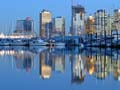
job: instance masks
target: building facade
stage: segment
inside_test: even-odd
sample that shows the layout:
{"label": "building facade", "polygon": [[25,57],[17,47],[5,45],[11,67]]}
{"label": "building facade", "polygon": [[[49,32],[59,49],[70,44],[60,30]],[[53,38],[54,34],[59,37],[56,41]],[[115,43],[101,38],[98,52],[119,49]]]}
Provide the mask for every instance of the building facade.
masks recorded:
{"label": "building facade", "polygon": [[34,21],[29,17],[28,17],[24,20],[17,20],[16,23],[16,30],[13,32],[18,33],[30,33],[34,31]]}
{"label": "building facade", "polygon": [[115,29],[120,30],[120,9],[115,9],[114,12],[114,19]]}
{"label": "building facade", "polygon": [[98,35],[101,35],[99,34],[104,35],[105,32],[107,28],[107,14],[105,10],[101,9],[102,10],[97,10],[97,12],[95,14],[95,21],[96,31]]}
{"label": "building facade", "polygon": [[51,33],[53,29],[53,23],[51,21],[49,24],[48,22],[45,26],[45,33],[46,39],[49,39],[51,37]]}
{"label": "building facade", "polygon": [[107,28],[106,33],[107,35],[111,35],[113,29],[114,30],[116,27],[114,21],[114,17],[112,15],[108,15],[107,20]]}
{"label": "building facade", "polygon": [[89,16],[87,19],[86,24],[86,34],[95,34],[96,33],[95,26],[95,20],[93,16]]}
{"label": "building facade", "polygon": [[65,18],[63,17],[55,17],[57,18],[53,18],[53,29],[51,35],[52,37],[59,36],[65,36]]}
{"label": "building facade", "polygon": [[47,26],[50,26],[47,24],[51,23],[52,19],[52,15],[50,11],[44,10],[42,12],[41,10],[40,17],[40,37],[43,38],[47,38],[46,29]]}
{"label": "building facade", "polygon": [[80,5],[75,5],[77,6],[72,6],[72,14],[71,27],[71,34],[74,36],[79,36],[84,34],[85,32],[85,8],[84,7]]}

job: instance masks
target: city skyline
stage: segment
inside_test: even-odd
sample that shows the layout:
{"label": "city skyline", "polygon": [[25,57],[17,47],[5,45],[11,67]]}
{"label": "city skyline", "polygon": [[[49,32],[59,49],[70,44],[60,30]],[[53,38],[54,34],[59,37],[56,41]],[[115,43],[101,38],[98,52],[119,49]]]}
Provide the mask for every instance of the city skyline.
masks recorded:
{"label": "city skyline", "polygon": [[118,90],[120,89],[120,4],[120,0],[23,0],[2,0],[0,3],[0,65],[0,90],[32,90],[36,89],[49,90],[85,90],[89,89],[94,90],[109,90],[113,89]]}
{"label": "city skyline", "polygon": [[[6,0],[0,3],[0,10],[2,13],[0,19],[1,19],[0,24],[1,24],[0,27],[2,30],[0,31],[9,34],[8,29],[12,28],[11,32],[15,30],[12,29],[15,29],[15,23],[16,19],[20,19],[25,17],[28,16],[32,17],[35,22],[35,32],[38,32],[39,30],[39,14],[42,9],[46,9],[50,10],[53,14],[53,16],[65,16],[66,20],[66,26],[67,32],[68,32],[71,20],[71,0],[61,0],[59,1],[55,0],[49,1],[51,2],[46,5],[46,3],[47,1],[50,2],[47,0],[43,1],[44,0],[40,1],[37,1],[35,2],[32,0],[28,2],[29,1],[18,1],[12,0],[13,2],[6,3]],[[114,9],[119,8],[119,0],[113,1],[106,0],[105,2],[104,0],[98,1],[94,0],[90,1],[92,0],[87,1],[83,0],[77,0],[77,1],[75,0],[75,3],[78,2],[78,4],[83,5],[85,8],[88,15],[93,14],[96,10],[101,9],[106,9],[109,13],[110,9],[112,13]],[[61,7],[63,5],[66,7]],[[97,8],[94,8],[94,4],[95,6]],[[26,6],[27,4],[27,8]],[[97,4],[98,3],[100,4]],[[23,7],[20,7],[21,6]],[[11,13],[12,12],[14,13]]]}

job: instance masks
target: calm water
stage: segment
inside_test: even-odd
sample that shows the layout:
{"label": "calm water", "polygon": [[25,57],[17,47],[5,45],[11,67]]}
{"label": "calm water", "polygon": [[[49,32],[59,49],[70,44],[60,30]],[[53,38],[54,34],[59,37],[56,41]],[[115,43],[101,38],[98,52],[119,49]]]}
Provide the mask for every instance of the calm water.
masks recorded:
{"label": "calm water", "polygon": [[76,47],[77,48],[73,48],[59,49],[60,48],[53,49],[49,49],[45,47],[0,47],[0,90],[120,90],[120,50],[116,49],[111,49],[87,48],[83,50],[80,49]]}

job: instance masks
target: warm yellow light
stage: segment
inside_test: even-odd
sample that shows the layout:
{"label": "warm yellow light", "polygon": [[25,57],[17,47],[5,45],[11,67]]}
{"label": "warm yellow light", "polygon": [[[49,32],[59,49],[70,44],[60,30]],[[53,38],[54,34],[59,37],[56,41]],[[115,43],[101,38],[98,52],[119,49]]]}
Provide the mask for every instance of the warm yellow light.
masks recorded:
{"label": "warm yellow light", "polygon": [[89,74],[92,75],[93,74],[95,69],[93,65],[92,67],[89,68]]}
{"label": "warm yellow light", "polygon": [[51,74],[51,67],[44,65],[42,67],[42,76],[45,80],[46,79],[50,78]]}

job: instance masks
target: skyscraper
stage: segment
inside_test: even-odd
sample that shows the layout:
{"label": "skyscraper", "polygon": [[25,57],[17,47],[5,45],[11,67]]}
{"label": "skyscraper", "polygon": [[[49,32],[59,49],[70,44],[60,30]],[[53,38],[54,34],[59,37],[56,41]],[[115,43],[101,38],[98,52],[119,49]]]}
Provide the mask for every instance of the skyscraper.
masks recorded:
{"label": "skyscraper", "polygon": [[116,29],[116,27],[114,21],[114,16],[113,16],[109,14],[107,18],[107,28],[106,33],[107,35],[111,35],[112,31],[112,30]]}
{"label": "skyscraper", "polygon": [[85,8],[83,6],[79,5],[75,6],[72,6],[72,16],[71,29],[71,34],[74,36],[78,36],[84,34],[85,26]]}
{"label": "skyscraper", "polygon": [[41,10],[40,17],[40,37],[43,38],[47,38],[46,29],[46,24],[48,27],[47,23],[48,25],[52,20],[52,16],[51,12],[47,10],[43,10],[42,12]]}
{"label": "skyscraper", "polygon": [[114,18],[116,22],[120,20],[120,9],[115,9],[114,12]]}
{"label": "skyscraper", "polygon": [[120,9],[115,9],[114,12],[114,19],[115,29],[120,30]]}
{"label": "skyscraper", "polygon": [[16,28],[15,33],[30,33],[34,31],[34,21],[29,17],[28,17],[24,20],[17,20],[16,23]]}
{"label": "skyscraper", "polygon": [[86,23],[86,34],[94,34],[95,32],[95,20],[93,16],[89,16]]}
{"label": "skyscraper", "polygon": [[51,35],[53,28],[53,23],[51,21],[49,24],[48,22],[45,26],[45,33],[46,39],[48,39],[52,36]]}
{"label": "skyscraper", "polygon": [[65,18],[63,17],[57,17],[53,19],[53,29],[51,35],[52,37],[57,36],[65,36]]}
{"label": "skyscraper", "polygon": [[107,14],[105,10],[101,9],[102,10],[97,10],[97,12],[95,14],[95,19],[96,31],[98,35],[102,34],[103,36],[105,31],[106,31],[107,27]]}

